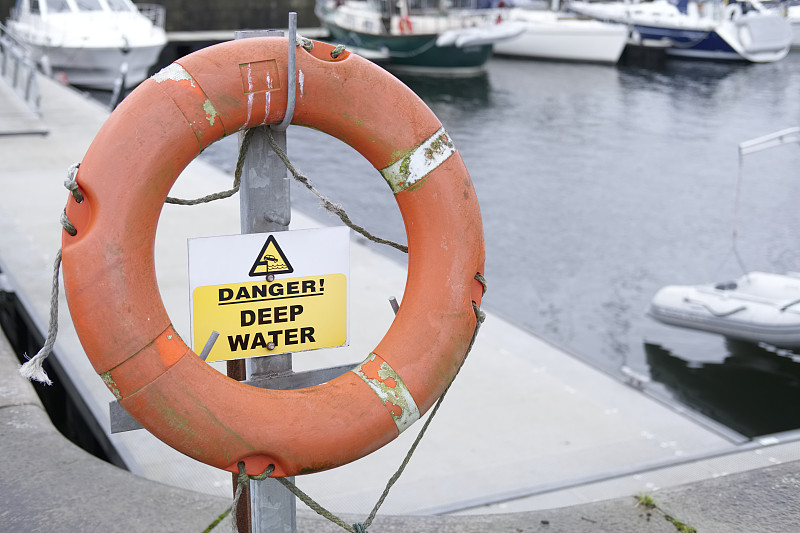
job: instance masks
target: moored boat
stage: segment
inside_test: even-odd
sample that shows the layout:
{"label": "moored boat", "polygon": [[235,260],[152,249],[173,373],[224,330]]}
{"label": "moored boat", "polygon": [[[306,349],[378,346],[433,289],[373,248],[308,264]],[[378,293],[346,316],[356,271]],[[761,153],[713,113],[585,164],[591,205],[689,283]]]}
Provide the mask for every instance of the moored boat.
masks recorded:
{"label": "moored boat", "polygon": [[390,69],[411,72],[452,75],[473,75],[482,71],[493,50],[493,43],[517,36],[523,29],[503,22],[497,9],[480,9],[464,1],[445,4],[436,0],[388,2],[377,0],[318,0],[315,12],[334,40],[367,57],[386,61]]}
{"label": "moored boat", "polygon": [[146,78],[150,68],[156,61],[166,42],[164,27],[164,7],[156,5],[135,5],[129,0],[17,0],[7,24],[9,34],[25,45],[31,51],[32,57],[46,73],[60,76],[73,85],[89,88],[111,90],[124,71],[125,88],[134,86]]}
{"label": "moored boat", "polygon": [[555,10],[551,10],[521,7],[512,7],[504,12],[504,18],[510,22],[521,26],[524,30],[522,34],[515,38],[495,43],[494,52],[499,55],[566,61],[609,63],[617,63],[626,44],[628,33],[627,25],[603,22]]}
{"label": "moored boat", "polygon": [[747,0],[724,3],[717,1],[706,2],[679,0],[674,4],[666,0],[657,0],[636,3],[610,2],[590,2],[581,0],[569,2],[568,7],[570,11],[597,19],[628,24],[631,28],[631,43],[635,44],[665,47],[667,55],[690,58],[758,62],[773,62],[784,58],[790,49],[792,37],[789,22],[775,10],[767,9],[757,0]]}
{"label": "moored boat", "polygon": [[763,342],[780,348],[800,348],[800,273],[790,273],[785,275],[761,272],[751,272],[734,281],[712,285],[666,286],[659,290],[653,298],[648,313],[652,318],[666,324],[715,333],[731,338],[757,343]]}

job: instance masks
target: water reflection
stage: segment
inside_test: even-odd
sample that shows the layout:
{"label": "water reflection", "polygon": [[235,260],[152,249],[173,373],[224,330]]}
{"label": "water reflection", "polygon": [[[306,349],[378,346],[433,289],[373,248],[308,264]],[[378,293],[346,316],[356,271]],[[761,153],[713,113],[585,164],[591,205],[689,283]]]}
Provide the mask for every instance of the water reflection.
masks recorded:
{"label": "water reflection", "polygon": [[666,89],[677,94],[686,90],[699,91],[702,96],[713,97],[722,82],[732,76],[740,74],[746,76],[750,73],[746,70],[756,66],[748,64],[718,62],[682,61],[676,62],[668,62],[663,69],[655,70],[646,68],[626,67],[620,68],[623,73],[622,82],[637,88],[648,87],[655,89]]}
{"label": "water reflection", "polygon": [[488,74],[485,72],[480,75],[464,78],[444,79],[433,77],[398,73],[394,74],[409,87],[429,105],[437,103],[450,104],[462,106],[488,105],[491,88]]}
{"label": "water reflection", "polygon": [[654,344],[645,343],[644,348],[652,380],[664,385],[676,400],[704,414],[749,437],[789,430],[800,427],[800,411],[796,407],[800,401],[800,357],[790,352],[772,350],[744,342],[727,340],[725,344],[728,354],[722,362],[699,362],[686,359],[664,347]]}

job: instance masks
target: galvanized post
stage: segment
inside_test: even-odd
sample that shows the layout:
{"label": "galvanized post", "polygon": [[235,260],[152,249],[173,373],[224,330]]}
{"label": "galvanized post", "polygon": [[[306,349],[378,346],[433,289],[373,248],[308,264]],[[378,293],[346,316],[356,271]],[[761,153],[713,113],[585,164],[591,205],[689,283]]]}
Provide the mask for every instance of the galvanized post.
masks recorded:
{"label": "galvanized post", "polygon": [[[259,127],[253,135],[244,161],[240,191],[241,233],[254,233],[284,231],[288,229],[291,216],[290,181],[286,167],[268,144],[266,127]],[[294,496],[275,480],[269,478],[262,481],[251,481],[249,489],[250,517],[249,531],[253,533],[296,533],[296,501]],[[292,374],[292,355],[288,353],[264,357],[246,359],[247,377],[252,384],[267,386],[270,379]],[[294,65],[296,25],[296,13],[289,13],[289,30],[290,79],[296,74],[290,71]],[[282,36],[282,32],[268,31],[236,31],[235,39],[269,36]],[[285,152],[286,148],[286,134],[285,127],[271,130],[274,140]],[[294,78],[287,85],[291,93],[294,87]],[[240,530],[244,530],[240,522]]]}

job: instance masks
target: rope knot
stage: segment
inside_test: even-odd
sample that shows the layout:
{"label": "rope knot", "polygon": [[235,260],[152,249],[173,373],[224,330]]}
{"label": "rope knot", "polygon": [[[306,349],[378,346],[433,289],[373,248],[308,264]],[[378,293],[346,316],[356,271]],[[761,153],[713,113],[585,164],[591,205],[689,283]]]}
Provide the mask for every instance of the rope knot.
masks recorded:
{"label": "rope knot", "polygon": [[333,59],[335,59],[339,57],[345,50],[345,45],[341,44],[338,44],[330,54]]}
{"label": "rope knot", "polygon": [[243,462],[239,462],[239,473],[237,479],[238,485],[248,485],[250,477],[245,471],[245,466]]}
{"label": "rope knot", "polygon": [[314,44],[312,40],[298,35],[296,37],[296,45],[301,47],[305,49],[306,51],[310,52],[314,49]]}
{"label": "rope knot", "polygon": [[356,523],[352,525],[356,533],[368,533],[366,528],[363,523]]}
{"label": "rope knot", "polygon": [[80,192],[78,184],[76,180],[76,176],[80,165],[80,163],[76,163],[69,168],[68,173],[68,177],[64,182],[64,186],[69,190],[78,203],[83,202],[84,198],[81,192]]}
{"label": "rope knot", "polygon": [[251,480],[261,481],[269,477],[274,470],[275,466],[271,464],[268,466],[262,474],[254,475],[250,475],[246,473],[245,467],[245,463],[241,461],[237,464],[239,471],[237,479],[238,485],[246,485]]}

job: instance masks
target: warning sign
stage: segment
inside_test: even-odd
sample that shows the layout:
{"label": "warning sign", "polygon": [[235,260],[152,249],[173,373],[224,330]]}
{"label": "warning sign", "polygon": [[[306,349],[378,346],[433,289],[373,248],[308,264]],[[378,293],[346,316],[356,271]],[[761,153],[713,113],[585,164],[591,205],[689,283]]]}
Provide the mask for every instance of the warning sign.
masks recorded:
{"label": "warning sign", "polygon": [[265,234],[252,234],[189,240],[189,268],[193,347],[196,351],[202,348],[215,330],[219,336],[206,360],[218,361],[347,345],[348,340],[349,230],[345,228],[326,228],[319,230],[306,230]]}
{"label": "warning sign", "polygon": [[286,258],[273,235],[269,235],[264,245],[252,266],[249,273],[250,277],[265,276],[271,274],[291,273],[294,269]]}
{"label": "warning sign", "polygon": [[280,281],[199,287],[194,292],[195,326],[197,333],[194,345],[201,346],[205,343],[204,334],[216,330],[221,334],[206,361],[213,361],[264,355],[344,345],[346,338],[346,278],[342,273],[324,276],[286,279]]}

